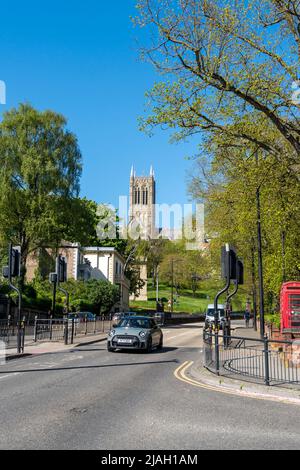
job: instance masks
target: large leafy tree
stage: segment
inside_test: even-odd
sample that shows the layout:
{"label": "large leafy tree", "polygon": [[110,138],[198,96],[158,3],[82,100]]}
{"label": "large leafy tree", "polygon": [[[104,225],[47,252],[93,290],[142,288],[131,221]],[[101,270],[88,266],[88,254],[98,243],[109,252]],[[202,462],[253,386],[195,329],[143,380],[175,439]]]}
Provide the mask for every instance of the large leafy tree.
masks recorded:
{"label": "large leafy tree", "polygon": [[142,128],[151,131],[156,125],[173,130],[175,141],[201,133],[201,154],[197,164],[201,171],[193,175],[191,189],[194,196],[206,202],[206,219],[212,240],[212,256],[219,265],[219,247],[225,241],[234,243],[245,260],[255,289],[256,271],[255,255],[257,250],[257,197],[259,192],[262,208],[263,244],[266,289],[271,294],[277,294],[282,280],[299,277],[299,246],[297,235],[299,231],[299,166],[300,144],[299,103],[293,95],[293,88],[299,85],[300,27],[300,0],[252,0],[245,2],[222,0],[139,0],[138,4],[139,14],[136,22],[149,32],[149,40],[142,52],[145,59],[149,60],[163,77],[148,94],[150,113],[142,122]]}
{"label": "large leafy tree", "polygon": [[[276,299],[282,282],[289,279],[300,279],[300,256],[298,236],[299,231],[300,187],[297,173],[290,168],[288,159],[279,159],[274,155],[264,152],[256,147],[238,146],[234,147],[234,140],[229,147],[218,138],[216,143],[213,139],[209,145],[211,154],[209,160],[198,159],[195,173],[191,180],[190,190],[195,198],[204,198],[206,202],[206,227],[212,239],[211,248],[215,263],[219,263],[219,251],[221,244],[229,241],[237,247],[240,256],[244,259],[248,274],[247,281],[249,293],[256,288],[257,271],[256,267],[257,235],[257,193],[259,189],[261,204],[261,218],[263,233],[263,250],[265,287],[268,294],[267,298]],[[207,145],[206,149],[209,155],[209,149]]]}
{"label": "large leafy tree", "polygon": [[138,4],[139,14],[136,22],[149,31],[149,41],[143,50],[143,57],[149,60],[165,78],[148,94],[152,113],[144,122],[145,127],[160,125],[178,130],[176,137],[181,138],[200,132],[212,134],[225,134],[252,143],[280,156],[282,152],[281,139],[274,140],[264,133],[257,135],[255,128],[245,117],[254,111],[267,127],[272,127],[287,143],[291,154],[296,162],[300,152],[299,104],[293,98],[293,88],[299,76],[300,42],[300,0],[250,0],[246,2],[223,0],[140,0]]}
{"label": "large leafy tree", "polygon": [[0,202],[0,235],[3,246],[10,241],[21,246],[23,267],[29,254],[41,247],[57,247],[63,240],[86,243],[96,235],[96,207],[92,202],[79,199],[79,182],[82,170],[81,161],[81,153],[75,136],[66,127],[66,120],[62,115],[49,111],[40,112],[27,104],[22,104],[17,108],[5,113],[0,126],[0,183],[1,187]]}

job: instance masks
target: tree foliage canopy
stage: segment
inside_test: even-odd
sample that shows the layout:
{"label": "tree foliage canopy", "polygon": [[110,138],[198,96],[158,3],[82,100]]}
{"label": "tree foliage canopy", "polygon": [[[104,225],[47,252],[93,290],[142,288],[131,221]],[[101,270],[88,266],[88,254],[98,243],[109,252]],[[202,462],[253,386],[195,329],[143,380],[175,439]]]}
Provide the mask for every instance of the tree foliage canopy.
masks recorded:
{"label": "tree foliage canopy", "polygon": [[282,139],[272,140],[268,134],[257,135],[256,128],[247,118],[248,113],[253,113],[268,127],[272,127],[288,144],[290,152],[296,158],[300,152],[299,107],[292,99],[292,86],[299,76],[300,42],[300,0],[252,0],[245,2],[222,0],[142,0],[138,3],[139,15],[135,21],[143,28],[148,28],[151,41],[143,50],[143,57],[151,61],[166,78],[148,94],[152,113],[143,123],[146,128],[161,124],[177,131],[176,138],[182,138],[202,131],[212,134],[222,134],[255,144],[278,155],[282,153]]}
{"label": "tree foliage canopy", "polygon": [[88,200],[79,198],[79,183],[82,169],[81,160],[81,154],[75,135],[66,129],[66,121],[64,117],[51,111],[40,112],[27,104],[22,104],[17,108],[5,113],[0,126],[0,159],[1,163],[0,174],[1,193],[0,198],[0,233],[2,245],[10,241],[21,246],[24,265],[29,254],[42,246],[56,247],[64,240],[71,242],[87,243],[92,238],[96,238],[96,226],[97,220],[96,205]]}

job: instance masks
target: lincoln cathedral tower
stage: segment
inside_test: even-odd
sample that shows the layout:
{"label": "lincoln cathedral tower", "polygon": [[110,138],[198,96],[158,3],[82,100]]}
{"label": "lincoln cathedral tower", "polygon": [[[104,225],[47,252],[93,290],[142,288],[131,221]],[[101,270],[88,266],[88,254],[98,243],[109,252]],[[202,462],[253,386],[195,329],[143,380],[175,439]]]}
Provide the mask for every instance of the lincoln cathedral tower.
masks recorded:
{"label": "lincoln cathedral tower", "polygon": [[[130,178],[130,196],[129,219],[129,224],[130,230],[134,230],[137,235],[144,240],[150,240],[156,238],[155,218],[156,190],[155,176],[153,168],[151,167],[149,176],[137,176],[134,167],[132,167]],[[139,259],[139,265],[140,277],[144,282],[144,287],[140,289],[139,295],[131,297],[132,300],[148,300],[147,289],[147,259]]]}
{"label": "lincoln cathedral tower", "polygon": [[134,168],[132,166],[130,181],[130,209],[129,213],[130,225],[135,227],[141,234],[141,238],[146,240],[156,238],[155,219],[156,189],[155,176],[153,168],[150,169],[150,176],[146,177],[142,176],[137,176]]}

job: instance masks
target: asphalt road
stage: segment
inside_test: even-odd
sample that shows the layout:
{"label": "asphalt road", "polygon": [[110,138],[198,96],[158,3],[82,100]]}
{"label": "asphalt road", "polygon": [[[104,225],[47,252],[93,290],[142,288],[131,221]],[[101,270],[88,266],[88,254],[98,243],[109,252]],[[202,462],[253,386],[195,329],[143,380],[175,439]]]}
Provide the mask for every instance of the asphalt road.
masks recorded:
{"label": "asphalt road", "polygon": [[156,450],[249,449],[300,449],[300,407],[225,395],[194,387],[175,379],[174,372],[184,361],[196,361],[200,355],[202,329],[197,325],[187,325],[179,328],[172,327],[165,330],[165,347],[163,351],[150,354],[129,352],[107,353],[105,342],[82,347],[71,352],[57,353],[14,361],[0,367],[0,388],[1,392],[0,409],[0,449],[68,449],[133,450],[137,449]]}

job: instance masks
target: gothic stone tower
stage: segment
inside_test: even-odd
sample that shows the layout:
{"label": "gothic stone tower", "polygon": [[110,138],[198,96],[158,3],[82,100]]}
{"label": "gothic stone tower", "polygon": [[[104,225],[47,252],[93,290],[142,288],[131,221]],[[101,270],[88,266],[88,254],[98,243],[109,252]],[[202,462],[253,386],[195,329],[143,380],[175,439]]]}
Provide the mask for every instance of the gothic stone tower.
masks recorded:
{"label": "gothic stone tower", "polygon": [[[150,176],[146,177],[137,177],[133,166],[132,167],[130,179],[130,198],[129,221],[130,230],[134,229],[136,231],[136,235],[140,235],[141,239],[147,240],[155,238],[156,233],[155,224],[155,215],[156,193],[155,175],[152,166],[150,170]],[[131,300],[137,300],[148,301],[147,284],[147,259],[140,259],[139,267],[140,277],[145,283],[144,287],[140,291],[138,296],[133,296]]]}
{"label": "gothic stone tower", "polygon": [[155,238],[155,215],[156,193],[155,175],[152,166],[150,170],[150,176],[146,177],[137,177],[134,169],[132,166],[130,181],[130,214],[129,212],[130,225],[140,230],[141,238],[146,240]]}

